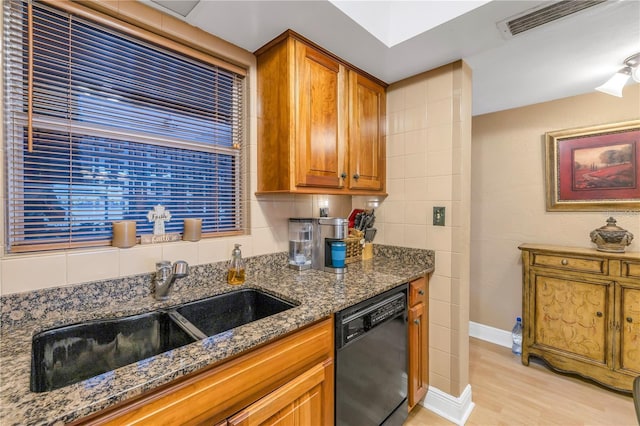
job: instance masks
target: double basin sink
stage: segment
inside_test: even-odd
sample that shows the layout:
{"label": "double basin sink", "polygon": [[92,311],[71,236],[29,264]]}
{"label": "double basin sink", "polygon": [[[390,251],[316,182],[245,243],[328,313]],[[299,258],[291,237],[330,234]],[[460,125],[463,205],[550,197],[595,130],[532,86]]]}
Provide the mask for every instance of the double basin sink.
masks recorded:
{"label": "double basin sink", "polygon": [[31,391],[42,392],[56,389],[103,374],[129,364],[151,357],[275,314],[297,306],[277,297],[255,289],[243,289],[183,304],[171,308],[120,318],[90,321],[48,330],[35,335],[32,340]]}

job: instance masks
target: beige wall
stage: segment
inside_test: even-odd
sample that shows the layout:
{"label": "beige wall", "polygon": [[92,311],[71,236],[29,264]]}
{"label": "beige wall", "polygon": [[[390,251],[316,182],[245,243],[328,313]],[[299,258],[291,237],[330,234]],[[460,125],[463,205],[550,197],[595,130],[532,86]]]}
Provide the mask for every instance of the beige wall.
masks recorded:
{"label": "beige wall", "polygon": [[[388,196],[377,209],[376,227],[378,231],[375,242],[393,245],[432,249],[436,251],[436,269],[430,281],[429,331],[430,385],[455,396],[459,396],[468,383],[469,253],[470,212],[471,98],[471,72],[467,65],[460,61],[391,85],[387,91],[387,184]],[[432,226],[432,210],[433,206],[444,206],[446,210],[446,223],[444,227]],[[366,197],[353,197],[353,207],[366,207],[370,199]]]}
{"label": "beige wall", "polygon": [[521,311],[521,263],[518,245],[522,243],[538,243],[585,247],[594,247],[589,238],[590,231],[604,225],[607,217],[612,216],[618,220],[618,225],[632,232],[636,238],[627,251],[640,251],[640,212],[547,212],[545,205],[544,146],[544,132],[636,119],[640,119],[640,84],[625,87],[623,99],[600,93],[587,94],[474,117],[472,134],[471,259],[471,295],[470,317],[471,321],[509,331]]}
{"label": "beige wall", "polygon": [[[111,1],[103,4],[124,16],[128,13],[134,18],[143,18],[146,28],[163,28],[177,38],[194,41],[201,46],[209,46],[210,50],[219,52],[221,56],[248,69],[249,93],[249,122],[247,183],[249,223],[246,236],[208,239],[197,242],[179,242],[138,246],[127,249],[112,248],[61,250],[53,252],[24,255],[5,255],[3,249],[0,261],[0,294],[7,294],[152,272],[156,261],[163,260],[184,260],[193,265],[228,260],[234,243],[241,243],[244,256],[256,255],[288,250],[288,218],[299,216],[318,216],[318,200],[325,200],[329,202],[330,215],[347,216],[351,207],[351,196],[302,196],[284,195],[257,197],[253,194],[257,186],[256,67],[254,55],[139,3],[127,1],[121,2]],[[3,188],[0,218],[3,222],[6,200],[6,195]],[[4,226],[0,226],[0,240],[4,241]],[[4,188],[4,173],[0,173],[0,185]],[[0,152],[4,164],[4,143]]]}

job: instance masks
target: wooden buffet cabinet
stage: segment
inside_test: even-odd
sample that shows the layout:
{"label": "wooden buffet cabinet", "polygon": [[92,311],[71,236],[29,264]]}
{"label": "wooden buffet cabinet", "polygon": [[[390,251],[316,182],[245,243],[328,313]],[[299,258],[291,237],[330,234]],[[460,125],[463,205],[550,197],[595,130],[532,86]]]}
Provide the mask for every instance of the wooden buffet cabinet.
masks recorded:
{"label": "wooden buffet cabinet", "polygon": [[409,359],[408,366],[408,405],[409,411],[426,395],[428,388],[429,369],[428,364],[428,325],[429,321],[428,314],[428,276],[424,276],[409,283],[408,335],[408,347]]}
{"label": "wooden buffet cabinet", "polygon": [[256,425],[273,423],[307,425],[332,425],[334,421],[334,374],[333,351],[334,346],[333,319],[329,318],[238,357],[177,380],[135,399],[126,401],[114,407],[74,423],[86,425],[120,425],[125,424],[148,425]]}
{"label": "wooden buffet cabinet", "polygon": [[640,374],[640,253],[611,253],[588,249],[530,244],[524,244],[519,247],[522,252],[523,274],[523,330],[522,363],[528,365],[530,356],[540,357],[553,368],[561,371],[574,373],[615,389],[630,392],[634,378]]}
{"label": "wooden buffet cabinet", "polygon": [[379,193],[385,191],[385,146],[386,84],[364,73],[294,32],[289,30],[255,52],[257,57],[258,103],[258,193],[286,192],[301,193],[345,194],[349,195]]}

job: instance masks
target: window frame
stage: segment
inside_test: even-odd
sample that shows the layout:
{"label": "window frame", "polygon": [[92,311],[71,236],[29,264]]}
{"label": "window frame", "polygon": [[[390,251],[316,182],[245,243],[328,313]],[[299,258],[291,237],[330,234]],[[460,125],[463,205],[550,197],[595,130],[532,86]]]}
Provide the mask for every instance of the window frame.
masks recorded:
{"label": "window frame", "polygon": [[[238,205],[238,212],[235,216],[235,221],[239,224],[235,231],[204,232],[202,237],[221,237],[235,235],[243,235],[247,233],[247,177],[248,134],[249,122],[248,118],[249,102],[248,66],[241,66],[229,62],[211,54],[208,44],[216,45],[223,41],[204,33],[199,35],[213,40],[206,40],[199,50],[184,43],[186,37],[180,37],[180,31],[173,31],[166,34],[164,30],[144,25],[143,29],[131,15],[135,15],[136,9],[142,7],[154,12],[153,8],[139,4],[134,6],[133,11],[123,10],[116,14],[118,18],[102,12],[113,12],[104,1],[83,2],[80,4],[66,0],[41,0],[41,3],[121,32],[149,43],[162,46],[164,48],[234,73],[244,77],[242,90],[243,106],[237,118],[243,121],[243,130],[240,139],[241,148],[235,189],[237,194],[234,204]],[[4,188],[7,202],[5,243],[5,253],[15,253],[41,251],[81,247],[94,247],[110,245],[112,240],[98,240],[75,242],[64,236],[65,241],[41,244],[23,244],[12,246],[10,240],[11,235],[8,225],[10,204],[13,196],[9,188],[9,180],[5,172],[6,181]],[[131,141],[156,144],[164,147],[173,145],[170,140],[159,141],[157,136],[136,135]],[[21,129],[26,121],[30,121],[29,117],[19,117],[10,124]],[[182,26],[181,31],[188,33],[195,29],[178,20],[178,27]],[[225,150],[225,148],[207,145],[204,151],[214,151]],[[7,166],[9,153],[7,148],[4,153],[5,166]],[[5,119],[5,137],[7,132],[9,121]],[[121,136],[128,132],[115,132]],[[194,147],[203,145],[194,142]],[[184,148],[185,144],[181,142],[180,147]],[[7,77],[3,75],[3,80]]]}

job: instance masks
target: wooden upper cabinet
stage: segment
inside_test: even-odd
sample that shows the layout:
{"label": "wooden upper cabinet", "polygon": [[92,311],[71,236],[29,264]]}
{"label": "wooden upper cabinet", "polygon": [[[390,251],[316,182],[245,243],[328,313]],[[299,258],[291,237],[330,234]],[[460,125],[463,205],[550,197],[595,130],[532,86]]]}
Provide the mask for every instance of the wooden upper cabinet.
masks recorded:
{"label": "wooden upper cabinet", "polygon": [[340,194],[367,194],[385,191],[385,83],[367,75],[296,33],[287,31],[257,51],[258,89],[258,193],[282,192]]}
{"label": "wooden upper cabinet", "polygon": [[297,135],[294,145],[297,149],[296,165],[297,177],[296,186],[316,186],[334,188],[343,187],[344,178],[340,176],[347,171],[344,161],[344,116],[346,108],[345,87],[345,70],[342,64],[297,40],[294,40],[296,76],[296,119],[297,127],[294,131]]}
{"label": "wooden upper cabinet", "polygon": [[354,189],[383,190],[385,178],[385,137],[386,97],[384,87],[355,72],[349,71],[349,78],[350,99],[349,106],[350,116],[349,125],[349,169],[351,173],[349,188]]}

